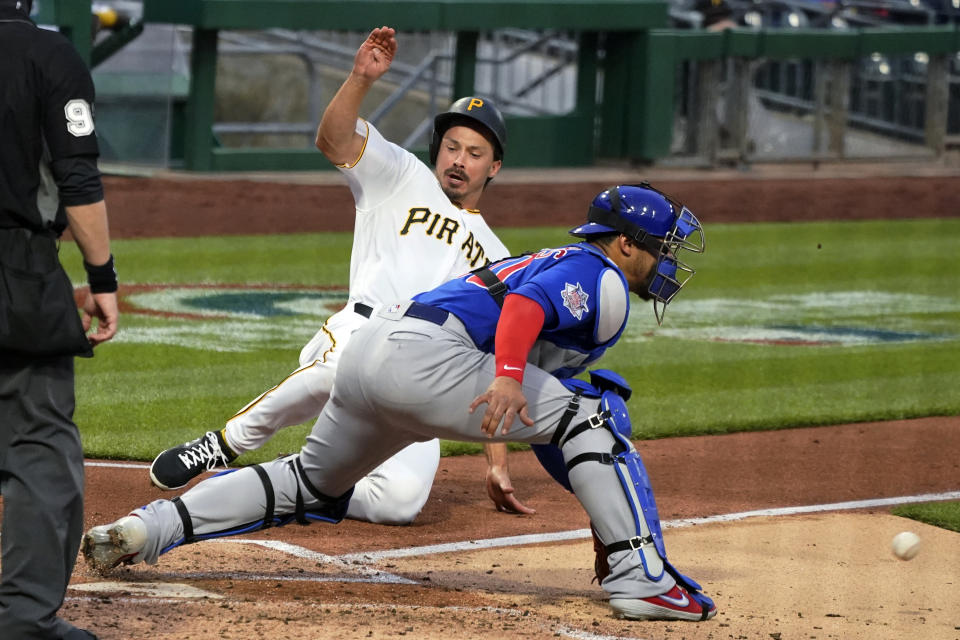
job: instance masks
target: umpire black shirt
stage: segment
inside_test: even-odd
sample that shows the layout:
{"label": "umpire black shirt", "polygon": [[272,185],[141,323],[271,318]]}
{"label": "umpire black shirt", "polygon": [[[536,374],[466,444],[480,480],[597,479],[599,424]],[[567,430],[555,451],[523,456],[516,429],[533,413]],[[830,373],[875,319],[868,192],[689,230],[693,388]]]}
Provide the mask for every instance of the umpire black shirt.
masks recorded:
{"label": "umpire black shirt", "polygon": [[0,0],[0,228],[28,228],[38,231],[62,232],[67,223],[63,207],[95,203],[103,199],[103,191],[97,166],[98,146],[94,126],[94,86],[88,69],[72,44],[60,33],[38,28],[16,5],[15,0]]}

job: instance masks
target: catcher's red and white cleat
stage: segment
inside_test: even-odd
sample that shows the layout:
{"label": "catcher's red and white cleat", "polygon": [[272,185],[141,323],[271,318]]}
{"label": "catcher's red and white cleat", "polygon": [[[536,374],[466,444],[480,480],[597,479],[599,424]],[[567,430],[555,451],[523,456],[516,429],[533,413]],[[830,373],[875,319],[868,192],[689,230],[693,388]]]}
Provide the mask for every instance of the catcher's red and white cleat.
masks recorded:
{"label": "catcher's red and white cleat", "polygon": [[635,620],[668,620],[699,621],[708,620],[716,615],[717,609],[712,603],[706,609],[680,585],[675,585],[670,591],[661,595],[635,599],[610,599],[609,603],[617,617]]}

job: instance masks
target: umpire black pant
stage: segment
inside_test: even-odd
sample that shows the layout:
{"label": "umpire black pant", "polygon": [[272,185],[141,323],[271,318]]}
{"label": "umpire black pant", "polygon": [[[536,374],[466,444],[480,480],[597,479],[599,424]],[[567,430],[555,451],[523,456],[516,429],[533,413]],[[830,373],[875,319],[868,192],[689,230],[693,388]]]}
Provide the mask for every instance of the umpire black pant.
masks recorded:
{"label": "umpire black pant", "polygon": [[76,628],[57,616],[76,560],[83,529],[83,497],[84,479],[83,456],[78,430],[72,419],[75,405],[73,357],[24,358],[0,352],[0,491],[3,507],[2,536],[2,574],[0,578],[0,638],[15,640],[50,640],[63,638]]}

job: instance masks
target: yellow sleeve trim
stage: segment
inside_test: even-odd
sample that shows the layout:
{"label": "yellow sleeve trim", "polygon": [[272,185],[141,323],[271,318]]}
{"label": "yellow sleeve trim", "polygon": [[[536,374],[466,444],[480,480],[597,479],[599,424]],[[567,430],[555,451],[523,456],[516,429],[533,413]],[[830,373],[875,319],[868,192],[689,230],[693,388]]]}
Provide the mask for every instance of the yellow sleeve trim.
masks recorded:
{"label": "yellow sleeve trim", "polygon": [[359,154],[355,161],[352,163],[347,163],[336,165],[339,168],[344,168],[349,169],[354,167],[360,161],[363,156],[367,143],[369,139],[369,125],[366,120],[360,119],[363,123],[365,128],[366,134],[364,137],[364,141]]}

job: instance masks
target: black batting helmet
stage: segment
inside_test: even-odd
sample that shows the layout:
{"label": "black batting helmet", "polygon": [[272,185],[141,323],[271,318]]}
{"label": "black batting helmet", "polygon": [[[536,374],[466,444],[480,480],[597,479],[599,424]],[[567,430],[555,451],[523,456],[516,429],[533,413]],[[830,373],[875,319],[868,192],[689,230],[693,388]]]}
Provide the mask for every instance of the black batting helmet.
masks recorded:
{"label": "black batting helmet", "polygon": [[437,115],[434,120],[434,128],[429,151],[431,164],[435,164],[441,141],[445,132],[459,120],[467,126],[474,123],[480,123],[493,137],[494,159],[502,159],[506,142],[507,133],[504,119],[492,100],[486,98],[474,96],[467,96],[459,99],[452,104],[448,111]]}

